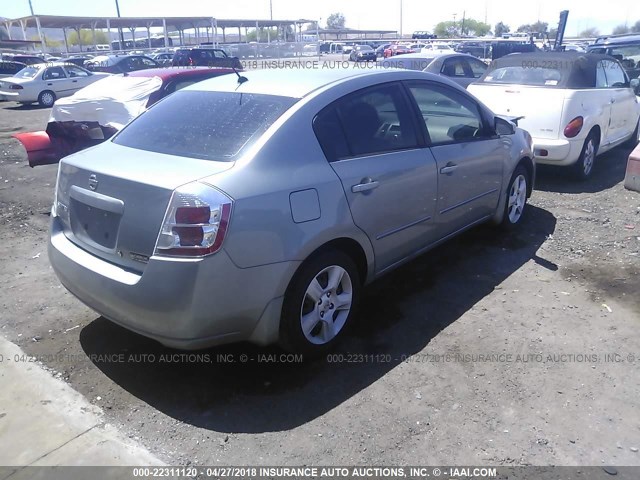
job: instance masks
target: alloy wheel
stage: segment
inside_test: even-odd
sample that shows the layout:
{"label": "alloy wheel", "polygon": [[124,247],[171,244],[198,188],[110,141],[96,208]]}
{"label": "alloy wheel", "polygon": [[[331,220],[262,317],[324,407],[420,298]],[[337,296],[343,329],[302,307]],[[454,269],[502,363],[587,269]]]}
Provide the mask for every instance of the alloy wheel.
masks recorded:
{"label": "alloy wheel", "polygon": [[312,279],[305,292],[300,312],[300,322],[303,334],[310,343],[317,345],[323,345],[328,343],[337,336],[344,326],[351,310],[353,299],[353,287],[351,277],[345,269],[337,265],[332,265],[323,269]]}

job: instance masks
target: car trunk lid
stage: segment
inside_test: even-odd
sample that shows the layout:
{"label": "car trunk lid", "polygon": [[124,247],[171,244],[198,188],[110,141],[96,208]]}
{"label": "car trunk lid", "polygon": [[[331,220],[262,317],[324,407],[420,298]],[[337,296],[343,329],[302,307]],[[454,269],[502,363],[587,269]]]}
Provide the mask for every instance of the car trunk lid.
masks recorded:
{"label": "car trunk lid", "polygon": [[550,139],[558,139],[565,94],[565,90],[557,88],[548,88],[536,86],[508,85],[472,84],[467,88],[470,92],[489,107],[495,114],[508,117],[522,117],[518,122],[518,126],[528,131],[533,138]]}
{"label": "car trunk lid", "polygon": [[56,213],[62,222],[65,235],[78,246],[105,260],[131,270],[141,272],[154,250],[157,237],[172,194],[177,187],[204,177],[214,175],[233,167],[233,162],[220,162],[173,156],[139,150],[107,142],[102,145],[65,158],[61,161],[57,193]]}

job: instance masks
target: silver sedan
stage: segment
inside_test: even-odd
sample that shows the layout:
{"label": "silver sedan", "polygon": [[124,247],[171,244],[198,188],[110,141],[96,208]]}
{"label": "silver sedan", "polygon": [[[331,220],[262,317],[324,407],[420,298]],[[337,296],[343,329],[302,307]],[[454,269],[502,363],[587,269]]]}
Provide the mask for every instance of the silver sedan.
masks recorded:
{"label": "silver sedan", "polygon": [[425,51],[421,53],[406,54],[392,57],[378,61],[378,65],[384,68],[399,68],[413,70],[420,70],[445,76],[465,88],[470,84],[478,80],[488,68],[487,64],[472,55],[460,53],[445,54],[441,54],[436,51]]}
{"label": "silver sedan", "polygon": [[133,121],[111,140],[60,161],[50,232],[49,258],[61,282],[79,299],[109,320],[172,347],[191,349],[244,340],[264,345],[277,342],[293,351],[315,355],[333,346],[354,319],[362,287],[448,238],[480,223],[491,222],[510,229],[521,222],[535,175],[530,135],[495,115],[459,86],[440,76],[413,71],[318,71],[262,70],[203,81],[165,98]]}
{"label": "silver sedan", "polygon": [[0,81],[0,95],[7,100],[27,104],[38,102],[42,107],[51,107],[57,98],[68,96],[107,75],[103,73],[93,73],[72,63],[53,62],[31,65],[27,66],[12,76],[4,78]]}

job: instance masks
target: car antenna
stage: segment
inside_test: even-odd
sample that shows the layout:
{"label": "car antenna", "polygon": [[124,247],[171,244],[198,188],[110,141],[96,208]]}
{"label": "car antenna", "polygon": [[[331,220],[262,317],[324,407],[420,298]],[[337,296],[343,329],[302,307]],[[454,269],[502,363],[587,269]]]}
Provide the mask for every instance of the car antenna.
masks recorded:
{"label": "car antenna", "polygon": [[238,71],[236,70],[235,66],[233,66],[231,67],[236,75],[237,75],[238,79],[237,81],[239,85],[240,85],[248,81],[248,79],[244,76],[240,75]]}

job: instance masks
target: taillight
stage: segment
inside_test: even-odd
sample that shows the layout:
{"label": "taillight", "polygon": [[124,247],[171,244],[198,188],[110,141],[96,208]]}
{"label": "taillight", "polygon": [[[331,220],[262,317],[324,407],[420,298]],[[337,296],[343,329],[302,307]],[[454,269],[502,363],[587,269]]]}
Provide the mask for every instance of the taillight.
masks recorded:
{"label": "taillight", "polygon": [[16,84],[11,84],[9,87],[10,90],[22,90],[23,88],[23,86]]}
{"label": "taillight", "polygon": [[177,188],[173,193],[156,243],[155,254],[162,255],[188,257],[198,257],[215,253],[220,250],[228,228],[233,200],[213,187],[197,182]]}
{"label": "taillight", "polygon": [[578,116],[569,122],[564,129],[564,133],[565,137],[570,138],[577,136],[580,132],[583,126],[583,116]]}

